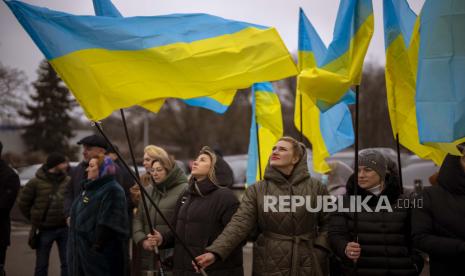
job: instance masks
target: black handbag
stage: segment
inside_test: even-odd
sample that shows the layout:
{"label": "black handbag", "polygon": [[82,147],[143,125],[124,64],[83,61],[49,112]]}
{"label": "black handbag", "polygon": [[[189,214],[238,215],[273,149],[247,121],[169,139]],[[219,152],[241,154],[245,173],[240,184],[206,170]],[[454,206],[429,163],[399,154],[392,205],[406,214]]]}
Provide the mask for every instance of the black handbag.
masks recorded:
{"label": "black handbag", "polygon": [[37,249],[39,239],[39,235],[40,233],[39,228],[35,226],[31,226],[30,232],[29,233],[28,244],[31,249]]}
{"label": "black handbag", "polygon": [[[40,233],[40,225],[38,226],[32,225],[29,234],[28,240],[28,244],[31,249],[37,249],[39,243]],[[49,199],[45,210],[42,216],[40,223],[41,225],[45,220],[54,195],[56,192],[56,186],[53,190],[53,192],[49,195]]]}

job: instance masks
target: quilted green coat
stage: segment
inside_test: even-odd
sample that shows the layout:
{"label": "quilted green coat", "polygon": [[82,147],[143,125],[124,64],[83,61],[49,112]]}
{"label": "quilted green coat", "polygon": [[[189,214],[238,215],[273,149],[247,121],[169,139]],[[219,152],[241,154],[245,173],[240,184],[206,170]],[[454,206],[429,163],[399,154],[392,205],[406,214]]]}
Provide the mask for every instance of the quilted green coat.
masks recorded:
{"label": "quilted green coat", "polygon": [[268,165],[265,171],[264,180],[249,187],[244,194],[240,207],[222,233],[206,251],[215,253],[223,259],[227,258],[232,250],[251,233],[258,230],[258,237],[254,243],[253,256],[253,275],[327,275],[328,269],[328,255],[330,248],[328,244],[328,214],[320,212],[308,212],[304,206],[296,208],[296,212],[264,212],[264,196],[282,196],[299,195],[311,197],[312,207],[316,206],[315,196],[320,195],[327,195],[327,189],[318,181],[311,178],[307,169],[306,154],[296,166],[292,174],[288,178]]}

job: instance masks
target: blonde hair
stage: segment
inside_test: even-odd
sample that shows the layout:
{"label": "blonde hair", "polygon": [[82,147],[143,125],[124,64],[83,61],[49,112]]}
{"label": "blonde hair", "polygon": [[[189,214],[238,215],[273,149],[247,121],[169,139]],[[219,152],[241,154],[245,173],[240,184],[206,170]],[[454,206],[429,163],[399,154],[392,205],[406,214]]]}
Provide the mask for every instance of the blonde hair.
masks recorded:
{"label": "blonde hair", "polygon": [[156,159],[160,156],[162,156],[164,158],[169,158],[169,156],[167,152],[162,148],[154,145],[149,145],[144,148],[144,153],[145,153],[152,159]]}
{"label": "blonde hair", "polygon": [[283,136],[277,141],[282,141],[289,142],[292,146],[293,151],[293,155],[294,157],[297,156],[299,160],[299,162],[304,155],[304,151],[305,147],[303,144],[292,137],[288,136]]}
{"label": "blonde hair", "polygon": [[209,156],[211,160],[211,164],[210,168],[208,172],[208,178],[216,185],[218,185],[218,182],[216,177],[215,166],[217,161],[217,157],[215,153],[210,147],[206,146],[205,146],[200,150],[199,155],[204,154],[208,155]]}

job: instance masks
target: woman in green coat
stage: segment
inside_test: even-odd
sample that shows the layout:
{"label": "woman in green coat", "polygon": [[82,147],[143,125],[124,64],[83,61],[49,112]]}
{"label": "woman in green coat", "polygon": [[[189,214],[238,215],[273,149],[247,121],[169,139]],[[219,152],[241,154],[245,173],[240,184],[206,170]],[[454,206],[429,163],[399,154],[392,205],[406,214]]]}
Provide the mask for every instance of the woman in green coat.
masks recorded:
{"label": "woman in green coat", "polygon": [[282,137],[273,148],[268,165],[265,171],[264,179],[251,186],[246,190],[239,208],[220,236],[206,249],[207,253],[201,255],[196,258],[197,263],[204,268],[212,264],[218,259],[225,260],[236,246],[245,240],[254,230],[258,232],[258,237],[254,243],[253,256],[253,275],[327,275],[329,246],[327,237],[328,225],[328,214],[321,212],[310,212],[303,206],[291,206],[291,210],[295,207],[295,211],[285,212],[266,211],[264,201],[268,202],[269,196],[277,198],[289,198],[293,196],[310,196],[312,208],[316,205],[316,195],[327,195],[326,188],[318,181],[310,177],[307,166],[305,148],[302,144],[290,137]]}
{"label": "woman in green coat", "polygon": [[[151,185],[146,187],[147,192],[151,195],[151,199],[155,202],[163,213],[165,217],[169,220],[173,217],[175,206],[180,195],[186,190],[188,181],[186,176],[182,170],[178,167],[174,161],[164,156],[160,156],[152,161],[152,166],[149,172],[151,175]],[[139,272],[146,271],[150,271],[154,270],[154,249],[152,245],[148,243],[146,238],[150,231],[147,221],[145,211],[141,201],[138,208],[139,212],[134,216],[133,223],[133,236],[134,242],[143,248],[141,256],[141,268]],[[162,231],[169,231],[168,227],[152,205],[148,203],[148,211],[154,227]],[[160,250],[160,255],[164,269],[170,271],[170,261],[172,253],[172,249]]]}

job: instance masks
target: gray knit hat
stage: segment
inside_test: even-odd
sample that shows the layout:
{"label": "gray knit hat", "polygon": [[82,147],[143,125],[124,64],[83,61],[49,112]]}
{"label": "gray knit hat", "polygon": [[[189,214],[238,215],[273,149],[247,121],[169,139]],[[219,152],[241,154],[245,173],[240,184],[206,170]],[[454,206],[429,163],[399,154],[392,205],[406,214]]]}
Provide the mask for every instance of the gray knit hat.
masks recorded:
{"label": "gray knit hat", "polygon": [[367,149],[362,152],[359,155],[358,165],[361,166],[365,166],[370,168],[374,170],[381,178],[383,181],[385,177],[387,172],[387,163],[385,157],[379,152],[375,150],[369,149]]}

